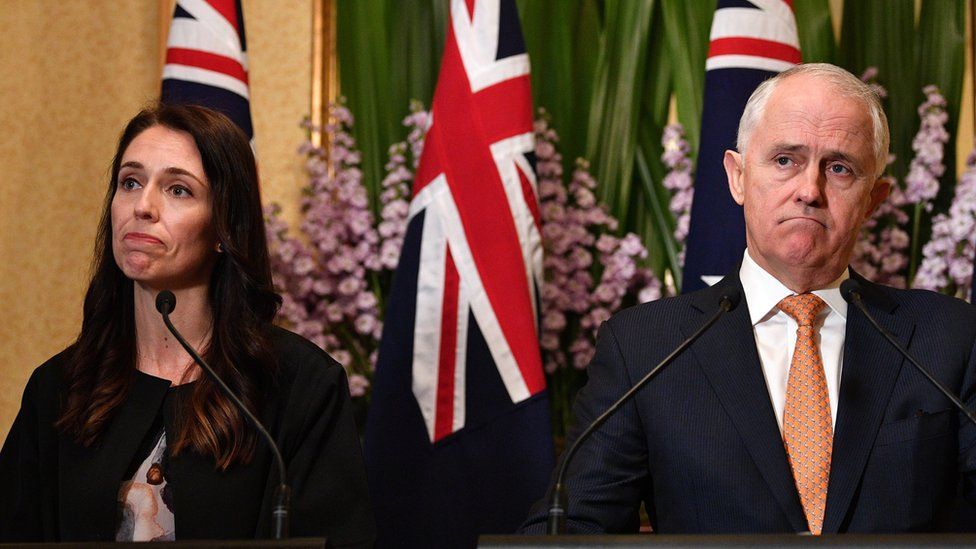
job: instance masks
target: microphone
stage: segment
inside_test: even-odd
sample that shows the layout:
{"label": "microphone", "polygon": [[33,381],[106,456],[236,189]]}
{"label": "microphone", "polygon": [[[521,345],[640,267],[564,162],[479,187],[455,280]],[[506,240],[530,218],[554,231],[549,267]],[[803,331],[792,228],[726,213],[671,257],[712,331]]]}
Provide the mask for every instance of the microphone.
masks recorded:
{"label": "microphone", "polygon": [[290,495],[290,489],[286,483],[286,471],[285,464],[280,451],[268,431],[259,420],[243,403],[238,397],[182,336],[172,323],[169,316],[175,309],[176,303],[175,295],[170,290],[165,290],[158,293],[155,301],[156,309],[161,315],[166,326],[176,339],[195,361],[218,386],[242,413],[267,443],[272,451],[277,466],[279,477],[279,483],[275,490],[272,514],[273,530],[275,539],[284,539],[288,537],[288,515]]}
{"label": "microphone", "polygon": [[651,370],[588,426],[565,453],[561,461],[550,501],[547,522],[547,535],[559,535],[565,533],[565,526],[567,499],[564,481],[570,462],[582,444],[586,440],[640,390],[644,386],[664,368],[672,362],[726,313],[736,309],[741,299],[741,289],[737,287],[726,289],[719,302],[719,309],[707,322]]}
{"label": "microphone", "polygon": [[842,283],[840,287],[841,294],[846,301],[855,305],[868,319],[875,329],[881,333],[914,367],[963,413],[972,423],[976,426],[976,415],[971,411],[924,367],[897,341],[891,333],[881,326],[865,306],[862,301],[860,285],[856,280],[849,278]]}

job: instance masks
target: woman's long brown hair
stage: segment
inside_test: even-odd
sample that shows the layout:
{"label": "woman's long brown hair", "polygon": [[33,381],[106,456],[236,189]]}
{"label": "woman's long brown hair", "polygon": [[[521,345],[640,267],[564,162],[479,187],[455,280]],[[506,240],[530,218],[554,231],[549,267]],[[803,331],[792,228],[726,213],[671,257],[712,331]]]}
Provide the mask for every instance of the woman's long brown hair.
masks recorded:
{"label": "woman's long brown hair", "polygon": [[[282,301],[273,289],[255,161],[246,135],[225,116],[205,108],[187,105],[157,105],[141,111],[127,125],[120,138],[112,166],[111,176],[98,230],[91,279],[84,302],[82,330],[70,349],[64,373],[66,392],[57,428],[86,447],[97,442],[126,398],[135,376],[136,354],[133,283],[120,270],[112,252],[111,204],[115,193],[122,155],[134,138],[147,129],[156,125],[191,134],[200,154],[211,189],[214,230],[224,250],[216,262],[209,286],[209,301],[213,316],[212,337],[204,357],[250,409],[259,415],[266,391],[276,383],[277,365],[267,331]],[[178,419],[179,426],[169,445],[174,455],[187,449],[213,457],[219,469],[224,470],[234,463],[250,461],[257,445],[257,434],[245,424],[245,419],[207,376],[200,377]]]}

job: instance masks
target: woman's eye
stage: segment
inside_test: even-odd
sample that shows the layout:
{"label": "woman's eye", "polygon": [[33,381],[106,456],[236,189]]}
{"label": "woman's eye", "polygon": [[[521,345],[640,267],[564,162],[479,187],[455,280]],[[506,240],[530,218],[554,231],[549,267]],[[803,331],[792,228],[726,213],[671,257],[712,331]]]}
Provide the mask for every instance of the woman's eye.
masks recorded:
{"label": "woman's eye", "polygon": [[125,190],[132,190],[137,188],[140,186],[139,182],[132,178],[125,178],[120,182],[119,186]]}
{"label": "woman's eye", "polygon": [[176,186],[171,187],[171,193],[175,196],[179,198],[187,197],[192,196],[192,194],[189,189],[183,186],[179,185],[174,185]]}

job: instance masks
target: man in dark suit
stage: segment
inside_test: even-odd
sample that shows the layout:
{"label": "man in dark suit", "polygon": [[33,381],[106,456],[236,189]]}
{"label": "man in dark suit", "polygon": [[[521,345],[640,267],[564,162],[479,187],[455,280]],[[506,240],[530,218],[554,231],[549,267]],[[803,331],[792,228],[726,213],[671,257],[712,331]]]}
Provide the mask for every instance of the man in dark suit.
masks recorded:
{"label": "man in dark suit", "polygon": [[[889,183],[881,178],[888,149],[887,122],[877,97],[855,77],[832,65],[798,65],[761,85],[749,100],[741,119],[736,152],[727,150],[724,161],[733,198],[744,208],[747,248],[740,267],[712,288],[623,310],[602,326],[587,385],[575,403],[576,426],[570,440],[712,315],[724,294],[741,290],[742,301],[583,444],[568,474],[567,525],[572,533],[623,533],[637,530],[639,505],[644,502],[653,527],[658,533],[843,532],[933,531],[948,528],[957,500],[976,502],[976,430],[869,323],[865,315],[842,299],[838,287],[848,276],[859,280],[867,309],[945,384],[972,408],[976,402],[976,308],[960,300],[925,291],[897,290],[872,284],[847,268],[861,226],[887,194]],[[547,505],[543,500],[523,528],[526,532],[542,532]]]}

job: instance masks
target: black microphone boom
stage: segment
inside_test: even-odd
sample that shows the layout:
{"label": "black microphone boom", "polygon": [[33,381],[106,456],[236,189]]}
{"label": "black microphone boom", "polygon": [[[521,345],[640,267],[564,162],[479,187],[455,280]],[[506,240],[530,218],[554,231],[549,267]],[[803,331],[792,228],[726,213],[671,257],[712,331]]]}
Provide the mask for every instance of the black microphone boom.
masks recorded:
{"label": "black microphone boom", "polygon": [[583,442],[587,439],[620,408],[665,367],[672,362],[717,321],[721,316],[737,307],[741,297],[741,290],[737,287],[729,289],[721,298],[718,311],[700,328],[651,370],[587,427],[563,455],[550,501],[547,523],[547,534],[558,535],[565,533],[566,499],[564,480],[569,464]]}
{"label": "black microphone boom", "polygon": [[945,396],[976,426],[976,415],[971,411],[953,394],[930,373],[928,369],[924,367],[897,341],[891,333],[881,326],[864,305],[860,293],[860,284],[855,280],[849,278],[841,284],[840,291],[845,300],[855,305],[868,319],[871,324],[928,380]]}
{"label": "black microphone boom", "polygon": [[279,483],[275,491],[275,502],[272,511],[273,528],[275,539],[284,539],[288,537],[288,514],[290,494],[290,489],[286,482],[286,469],[281,453],[270,434],[259,420],[182,336],[172,323],[168,315],[175,310],[176,300],[175,296],[170,290],[165,290],[157,294],[155,304],[157,309],[161,314],[165,325],[177,340],[195,361],[229,398],[265,440],[271,449],[278,469]]}

